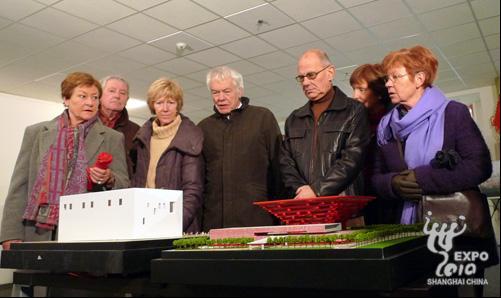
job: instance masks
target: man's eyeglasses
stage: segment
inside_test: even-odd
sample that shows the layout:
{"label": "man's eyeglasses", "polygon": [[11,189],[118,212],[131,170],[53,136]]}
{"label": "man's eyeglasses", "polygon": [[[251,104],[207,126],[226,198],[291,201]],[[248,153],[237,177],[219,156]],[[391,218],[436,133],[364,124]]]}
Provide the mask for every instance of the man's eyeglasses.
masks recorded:
{"label": "man's eyeglasses", "polygon": [[408,75],[407,73],[405,74],[397,74],[399,75],[395,74],[389,75],[383,77],[384,82],[387,83],[390,79],[393,83],[395,82],[399,79],[404,77]]}
{"label": "man's eyeglasses", "polygon": [[316,72],[309,72],[304,75],[299,75],[295,77],[296,81],[299,83],[303,83],[304,79],[307,78],[310,80],[312,80],[316,79],[317,75],[332,65],[327,65],[322,69]]}

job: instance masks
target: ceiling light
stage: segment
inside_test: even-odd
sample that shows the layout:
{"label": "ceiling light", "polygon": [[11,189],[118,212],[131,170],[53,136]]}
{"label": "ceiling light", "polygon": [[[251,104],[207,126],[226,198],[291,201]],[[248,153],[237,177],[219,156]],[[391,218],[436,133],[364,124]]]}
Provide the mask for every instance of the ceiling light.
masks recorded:
{"label": "ceiling light", "polygon": [[182,33],[184,31],[177,31],[177,32],[167,35],[157,38],[154,39],[147,42],[145,43],[149,44],[166,38]]}
{"label": "ceiling light", "polygon": [[228,18],[245,12],[256,9],[257,8],[268,5],[270,3],[262,3],[264,4],[257,5],[257,6],[246,9],[243,10],[235,13],[229,14],[231,15],[224,16],[224,18]]}

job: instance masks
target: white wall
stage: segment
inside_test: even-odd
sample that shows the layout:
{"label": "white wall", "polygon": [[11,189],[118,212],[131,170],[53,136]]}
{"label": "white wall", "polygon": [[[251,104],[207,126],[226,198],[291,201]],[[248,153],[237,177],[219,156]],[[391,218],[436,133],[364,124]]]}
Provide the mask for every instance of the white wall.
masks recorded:
{"label": "white wall", "polygon": [[141,126],[150,118],[146,119],[145,119],[137,117],[131,116],[129,114],[129,120],[133,122],[134,122],[140,126]]}
{"label": "white wall", "polygon": [[[0,92],[0,104],[2,107],[0,110],[0,139],[2,143],[0,150],[1,163],[0,168],[0,220],[1,220],[5,198],[7,194],[10,180],[20,147],[25,128],[32,124],[52,119],[61,113],[64,108],[62,103],[50,102],[7,94]],[[11,270],[0,270],[0,284],[11,282]]]}

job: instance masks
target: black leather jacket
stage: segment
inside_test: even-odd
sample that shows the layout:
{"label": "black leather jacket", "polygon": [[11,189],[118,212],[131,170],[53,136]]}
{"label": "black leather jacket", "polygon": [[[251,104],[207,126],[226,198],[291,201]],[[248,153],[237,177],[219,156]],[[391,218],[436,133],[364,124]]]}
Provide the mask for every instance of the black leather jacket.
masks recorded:
{"label": "black leather jacket", "polygon": [[[347,195],[360,195],[363,191],[363,184],[361,172],[366,148],[370,140],[367,112],[363,105],[355,100],[347,97],[339,88],[334,87],[335,94],[332,103],[320,117],[316,126],[309,102],[295,111],[287,118],[285,125],[285,137],[281,148],[280,165],[285,185],[289,191],[289,195],[293,197],[298,187],[305,185],[310,185],[317,196],[337,195],[343,192]],[[316,147],[312,140],[317,140]],[[315,154],[311,153],[315,150]]]}

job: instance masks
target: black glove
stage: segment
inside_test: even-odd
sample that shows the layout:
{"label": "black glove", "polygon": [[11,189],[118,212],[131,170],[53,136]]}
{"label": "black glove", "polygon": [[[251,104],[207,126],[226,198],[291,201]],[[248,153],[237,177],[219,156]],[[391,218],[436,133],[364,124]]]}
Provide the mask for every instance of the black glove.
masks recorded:
{"label": "black glove", "polygon": [[461,157],[455,150],[451,149],[448,150],[443,150],[437,151],[436,155],[435,155],[434,159],[432,159],[430,163],[432,167],[432,168],[436,169],[445,168],[453,171],[457,164],[461,161]]}
{"label": "black glove", "polygon": [[393,191],[401,198],[407,200],[421,200],[423,192],[416,180],[414,171],[407,170],[398,174],[393,177],[391,183]]}

